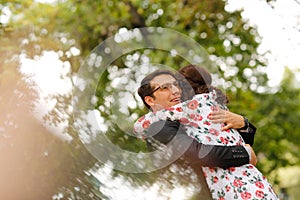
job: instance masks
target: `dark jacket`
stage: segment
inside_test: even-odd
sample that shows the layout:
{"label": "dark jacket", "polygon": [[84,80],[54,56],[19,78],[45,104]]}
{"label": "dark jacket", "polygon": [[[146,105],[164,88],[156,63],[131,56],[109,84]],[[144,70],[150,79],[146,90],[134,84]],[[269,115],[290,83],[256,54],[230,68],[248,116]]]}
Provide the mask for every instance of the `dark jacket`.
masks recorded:
{"label": "dark jacket", "polygon": [[[161,143],[165,145],[172,143],[172,151],[177,151],[182,152],[182,158],[193,168],[199,179],[201,183],[202,189],[199,195],[199,199],[211,199],[211,195],[210,193],[201,168],[200,166],[217,167],[226,168],[236,166],[240,166],[249,163],[249,156],[247,152],[243,146],[226,146],[208,145],[202,144],[187,135],[183,126],[179,122],[175,121],[168,121],[159,121],[152,124],[149,129],[147,135],[151,136],[146,140],[149,148],[153,150],[153,143],[157,142]],[[248,132],[240,132],[241,135],[246,143],[252,146],[254,142],[254,136],[257,129],[251,124],[249,124]]]}

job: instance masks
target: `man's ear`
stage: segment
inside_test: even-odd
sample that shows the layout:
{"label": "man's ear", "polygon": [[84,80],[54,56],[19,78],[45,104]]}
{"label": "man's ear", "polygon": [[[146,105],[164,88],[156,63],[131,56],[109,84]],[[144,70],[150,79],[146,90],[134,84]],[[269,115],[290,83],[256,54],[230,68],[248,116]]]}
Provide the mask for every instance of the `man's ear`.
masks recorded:
{"label": "man's ear", "polygon": [[155,106],[154,105],[154,98],[150,96],[146,96],[144,99],[147,104],[151,107]]}

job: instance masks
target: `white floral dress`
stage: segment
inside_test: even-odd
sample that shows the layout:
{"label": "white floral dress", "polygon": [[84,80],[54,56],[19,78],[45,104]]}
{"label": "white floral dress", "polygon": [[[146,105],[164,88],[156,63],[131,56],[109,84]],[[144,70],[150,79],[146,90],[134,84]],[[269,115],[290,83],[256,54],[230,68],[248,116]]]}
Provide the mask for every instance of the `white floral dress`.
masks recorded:
{"label": "white floral dress", "polygon": [[[155,112],[150,112],[139,119],[134,126],[134,131],[138,134],[143,135],[152,123],[160,120],[164,120],[168,119],[173,120],[179,120],[181,124],[186,125],[186,131],[189,136],[195,138],[200,143],[212,145],[223,145],[227,146],[234,145],[241,145],[245,144],[239,133],[234,129],[230,129],[227,131],[221,131],[221,127],[225,124],[212,124],[208,118],[211,111],[217,108],[217,104],[215,100],[216,96],[215,91],[208,93],[195,95],[193,99],[188,101],[183,102],[172,107]],[[250,164],[248,164],[238,167],[232,167],[225,169],[217,167],[203,167],[203,172],[211,193],[214,200],[231,200],[235,199],[252,200],[259,200],[263,199],[268,200],[274,200],[279,199],[273,190],[271,185],[256,167]]]}

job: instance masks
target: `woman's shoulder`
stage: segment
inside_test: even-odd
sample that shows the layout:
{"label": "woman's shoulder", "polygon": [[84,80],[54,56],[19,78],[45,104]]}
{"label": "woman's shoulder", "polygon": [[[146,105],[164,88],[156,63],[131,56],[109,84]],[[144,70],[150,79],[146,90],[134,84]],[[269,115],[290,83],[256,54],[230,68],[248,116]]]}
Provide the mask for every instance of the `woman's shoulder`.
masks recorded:
{"label": "woman's shoulder", "polygon": [[216,93],[214,90],[208,93],[205,93],[197,94],[193,96],[192,100],[199,100],[203,99],[206,100],[211,99],[215,99],[216,95]]}

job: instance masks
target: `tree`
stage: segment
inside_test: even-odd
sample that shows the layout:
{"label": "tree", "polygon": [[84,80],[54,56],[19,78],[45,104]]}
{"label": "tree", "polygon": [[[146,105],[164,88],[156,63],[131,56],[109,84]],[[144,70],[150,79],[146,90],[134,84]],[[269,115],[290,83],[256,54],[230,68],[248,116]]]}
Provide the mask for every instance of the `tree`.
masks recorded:
{"label": "tree", "polygon": [[[112,0],[58,1],[53,4],[44,4],[29,1],[12,1],[0,2],[2,11],[8,7],[12,13],[11,21],[7,24],[1,26],[1,55],[5,55],[6,60],[1,60],[1,86],[10,85],[12,81],[22,79],[16,70],[19,64],[10,62],[13,57],[21,54],[26,57],[36,59],[45,51],[52,50],[58,53],[60,60],[70,63],[71,67],[70,78],[77,77],[81,64],[90,56],[90,52],[98,45],[122,30],[131,30],[135,28],[150,27],[164,27],[183,33],[203,46],[218,69],[216,77],[222,79],[224,89],[231,99],[230,109],[238,113],[242,111],[257,125],[259,132],[265,134],[257,134],[255,149],[259,155],[265,158],[259,167],[264,173],[268,173],[281,166],[299,164],[299,157],[297,153],[299,146],[295,129],[291,124],[296,124],[296,117],[290,116],[290,110],[294,110],[297,116],[299,112],[299,106],[285,97],[297,99],[297,89],[290,89],[290,84],[283,84],[281,91],[273,94],[268,93],[267,78],[263,71],[266,66],[265,58],[256,52],[258,46],[259,37],[254,28],[250,26],[241,17],[240,12],[229,13],[225,11],[226,1],[192,0],[179,1],[161,0],[130,0],[122,1]],[[61,121],[67,121],[68,127],[63,131],[71,135],[73,139],[71,143],[58,142],[46,147],[50,149],[62,148],[64,153],[52,164],[68,172],[68,179],[56,182],[50,193],[59,199],[61,195],[75,199],[79,197],[85,199],[105,198],[105,194],[101,193],[98,187],[106,187],[105,182],[92,176],[91,169],[97,171],[102,167],[86,149],[82,143],[74,126],[73,113],[67,109],[72,102],[72,94],[62,96],[58,95],[49,97],[57,100],[55,108],[43,117],[45,122],[55,124]],[[142,69],[138,68],[131,69],[131,73],[126,73],[131,65],[141,66],[144,57],[151,63],[163,64],[177,69],[188,63],[184,59],[159,50],[141,50],[130,52],[115,60],[98,76],[99,80],[92,83],[95,90],[95,102],[92,107],[99,112],[107,124],[111,124],[108,129],[107,134],[113,143],[131,151],[146,151],[144,143],[126,135],[123,130],[129,129],[131,125],[112,119],[112,111],[106,101],[114,91],[118,95],[132,94],[132,90],[120,85],[115,86],[114,81],[123,76],[126,84],[137,82],[143,75]],[[145,174],[142,178],[136,175],[119,172],[113,174],[117,177],[121,175],[134,183],[142,185],[150,184],[158,180],[172,188],[171,180],[177,175],[169,172],[173,170],[172,165],[163,172],[167,176],[171,178],[166,181],[160,180],[157,174]],[[137,101],[136,106],[131,107],[127,106],[127,115],[134,119],[146,112],[135,96],[132,100]],[[27,102],[33,102],[36,97],[31,86],[20,82],[21,86],[32,89],[27,94],[34,95]],[[80,49],[80,55],[72,54],[71,48]],[[287,106],[277,108],[278,102]],[[9,108],[3,118],[10,116]],[[288,147],[289,151],[283,152],[279,150]],[[279,145],[272,141],[268,143],[271,139],[278,140]],[[40,134],[48,132],[41,128]],[[46,135],[43,144],[48,140]],[[65,119],[59,113],[64,113]],[[64,168],[70,162],[70,167]],[[192,178],[183,183],[187,184]],[[13,91],[7,88],[8,93]],[[30,130],[23,134],[29,134]],[[42,168],[36,168],[41,172]]]}

